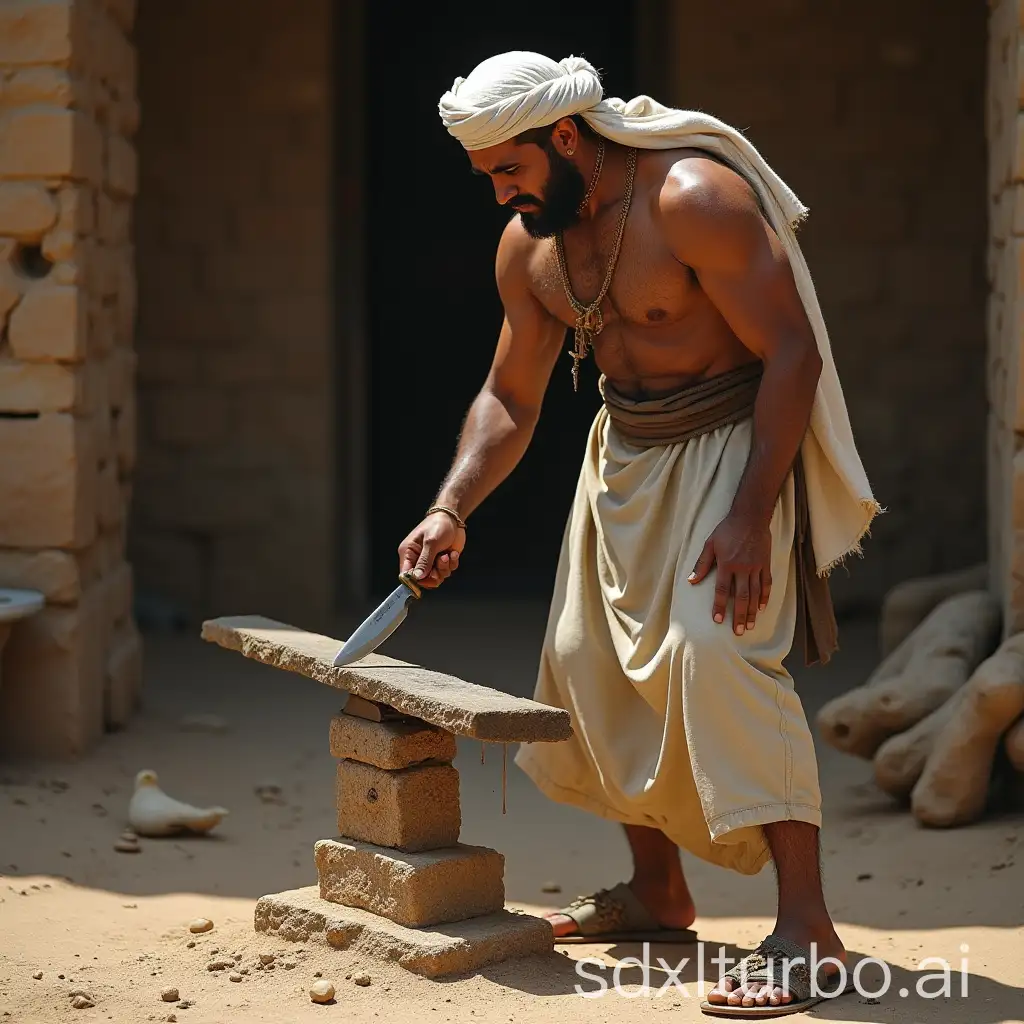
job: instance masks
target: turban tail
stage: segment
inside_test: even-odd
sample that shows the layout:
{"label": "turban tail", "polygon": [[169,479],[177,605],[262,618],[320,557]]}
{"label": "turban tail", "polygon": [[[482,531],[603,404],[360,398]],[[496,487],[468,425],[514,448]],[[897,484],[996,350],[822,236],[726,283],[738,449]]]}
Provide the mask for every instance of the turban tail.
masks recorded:
{"label": "turban tail", "polygon": [[803,444],[802,455],[809,496],[811,526],[818,571],[822,576],[851,553],[860,553],[860,542],[880,508],[873,496],[854,441],[848,413],[811,276],[793,231],[809,211],[741,132],[703,112],[669,108],[643,94],[627,102],[617,98],[604,99],[598,71],[585,59],[572,56],[557,62],[537,53],[514,51],[484,60],[465,78],[458,78],[439,101],[439,113],[446,128],[469,152],[505,143],[528,129],[550,125],[567,116],[580,114],[599,135],[621,145],[643,149],[697,148],[718,156],[744,177],[757,194],[767,216],[786,249],[803,305],[816,337],[823,364],[809,430]]}

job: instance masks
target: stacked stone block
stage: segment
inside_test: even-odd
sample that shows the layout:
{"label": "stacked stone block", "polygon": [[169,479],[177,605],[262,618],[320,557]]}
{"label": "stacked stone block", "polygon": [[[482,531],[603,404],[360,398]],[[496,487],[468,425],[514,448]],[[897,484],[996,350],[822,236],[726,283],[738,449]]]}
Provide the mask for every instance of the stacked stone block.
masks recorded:
{"label": "stacked stone block", "polygon": [[503,856],[492,849],[458,844],[461,822],[458,772],[451,763],[456,751],[454,734],[406,717],[374,722],[356,716],[370,703],[350,698],[353,713],[342,713],[331,722],[331,753],[338,758],[337,796],[339,840],[322,840],[314,847],[322,899],[370,911],[404,926],[421,927],[453,922],[502,910],[504,905]]}
{"label": "stacked stone block", "polygon": [[353,666],[338,668],[332,663],[342,643],[260,616],[238,616],[205,621],[202,638],[251,658],[349,692],[348,703],[331,724],[331,750],[339,759],[339,838],[314,844],[319,884],[264,896],[256,903],[255,930],[295,941],[317,941],[395,963],[415,973],[433,976],[468,970],[513,957],[552,950],[553,935],[546,920],[504,909],[503,858],[493,850],[458,843],[461,820],[457,773],[452,764],[456,735],[489,742],[558,742],[572,735],[568,712],[374,654]]}
{"label": "stacked stone block", "polygon": [[0,586],[35,588],[46,595],[47,608],[15,629],[6,648],[0,702],[0,752],[69,757],[83,752],[107,728],[122,726],[138,701],[142,648],[132,617],[132,571],[125,559],[125,533],[135,455],[134,336],[135,302],[131,215],[136,186],[136,161],[132,141],[140,117],[135,97],[136,61],[131,40],[134,0],[8,0],[0,3]]}

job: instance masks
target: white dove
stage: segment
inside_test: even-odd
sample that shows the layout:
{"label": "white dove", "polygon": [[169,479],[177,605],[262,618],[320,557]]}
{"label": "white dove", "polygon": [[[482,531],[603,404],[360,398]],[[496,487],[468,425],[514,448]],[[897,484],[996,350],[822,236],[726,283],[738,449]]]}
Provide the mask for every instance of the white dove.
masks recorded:
{"label": "white dove", "polygon": [[129,804],[128,817],[132,829],[139,835],[151,837],[166,836],[184,832],[204,833],[214,828],[229,812],[221,807],[198,808],[170,797],[159,788],[157,774],[152,770],[147,769],[139,772],[135,778],[134,793]]}

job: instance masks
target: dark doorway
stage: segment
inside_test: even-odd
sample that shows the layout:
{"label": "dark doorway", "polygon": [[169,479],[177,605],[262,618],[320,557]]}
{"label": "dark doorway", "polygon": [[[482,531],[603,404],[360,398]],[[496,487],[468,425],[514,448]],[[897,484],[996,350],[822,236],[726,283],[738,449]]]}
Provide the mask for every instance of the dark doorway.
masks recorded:
{"label": "dark doorway", "polygon": [[[464,414],[487,374],[503,315],[494,282],[494,250],[508,215],[495,204],[490,183],[471,176],[465,152],[440,124],[436,101],[455,79],[492,54],[514,49],[535,50],[558,60],[573,53],[588,58],[602,73],[606,95],[633,95],[633,9],[628,0],[567,0],[526,13],[479,5],[472,8],[449,2],[431,3],[418,17],[398,18],[390,4],[368,4],[366,31],[368,200],[366,210],[370,399],[371,568],[374,592],[393,586],[397,569],[396,548],[403,536],[418,522],[449,467]],[[580,394],[572,393],[568,355],[556,368],[533,444],[517,470],[473,516],[464,565],[448,585],[453,592],[545,597],[549,592],[589,424],[597,408],[596,371],[592,362],[582,370]]]}

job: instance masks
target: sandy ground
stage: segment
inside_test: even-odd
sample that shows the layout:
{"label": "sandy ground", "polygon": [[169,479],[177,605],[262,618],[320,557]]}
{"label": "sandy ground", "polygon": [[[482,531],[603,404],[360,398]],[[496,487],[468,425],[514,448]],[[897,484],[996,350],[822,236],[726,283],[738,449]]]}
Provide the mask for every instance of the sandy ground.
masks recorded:
{"label": "sandy ground", "polygon": [[[656,966],[659,955],[674,967],[695,948],[655,947],[648,995],[639,966],[625,966],[620,975],[630,994],[582,999],[574,986],[593,993],[598,985],[576,974],[576,958],[597,955],[610,967],[641,947],[579,947],[502,964],[468,977],[431,981],[311,944],[302,948],[253,933],[252,910],[259,895],[315,882],[311,844],[334,833],[333,764],[327,749],[327,721],[341,701],[329,688],[255,664],[186,636],[150,635],[145,709],[126,732],[108,737],[89,758],[75,765],[0,765],[0,1022],[105,1021],[257,1022],[338,1021],[625,1022],[656,1013],[671,1021],[700,1021],[697,967],[689,963],[678,976],[685,988],[654,995],[668,976]],[[823,852],[828,900],[852,961],[877,956],[892,973],[891,989],[874,1001],[855,994],[818,1005],[807,1016],[838,1021],[979,1024],[1024,1020],[1024,815],[1004,813],[975,827],[939,833],[922,830],[872,786],[869,767],[818,745],[826,804]],[[501,811],[501,749],[463,742],[459,749],[465,842],[491,845],[505,853],[508,904],[537,913],[628,875],[627,849],[617,826],[545,801],[509,760],[507,814]],[[544,611],[539,605],[467,605],[439,594],[423,605],[388,645],[387,652],[521,694],[530,694]],[[685,857],[708,956],[748,950],[773,926],[774,880],[770,869],[746,879]],[[143,840],[140,854],[115,853],[136,771],[154,768],[167,792],[195,803],[225,805],[232,813],[211,838]],[[873,623],[846,624],[842,651],[827,669],[797,676],[810,715],[827,697],[864,679],[876,658]],[[952,998],[925,998],[917,993],[921,977],[938,969],[923,958],[940,956],[953,965]],[[198,734],[178,727],[183,716],[199,713],[221,715],[228,731]],[[215,949],[248,970],[239,984],[204,968]],[[314,1006],[306,993],[317,971],[337,985],[335,1005]],[[198,915],[215,921],[213,932],[192,937],[186,924]],[[255,790],[267,782],[281,788],[281,802],[265,803]],[[70,992],[87,991],[96,1007],[75,1011]],[[173,985],[188,1008],[160,1001],[160,990]],[[364,969],[372,975],[370,987],[358,987],[345,976]],[[260,952],[278,955],[273,971],[257,969]],[[862,976],[877,981],[882,970],[874,964]],[[561,895],[544,894],[547,882],[561,885]]]}

